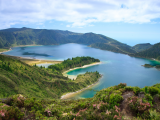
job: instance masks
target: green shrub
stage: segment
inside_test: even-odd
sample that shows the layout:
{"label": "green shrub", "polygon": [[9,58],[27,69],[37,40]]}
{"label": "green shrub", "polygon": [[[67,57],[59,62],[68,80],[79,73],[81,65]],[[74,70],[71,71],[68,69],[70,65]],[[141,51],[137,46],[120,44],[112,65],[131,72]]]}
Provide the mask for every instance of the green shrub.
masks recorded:
{"label": "green shrub", "polygon": [[145,97],[145,99],[152,102],[153,101],[153,97],[149,94],[146,94]]}
{"label": "green shrub", "polygon": [[5,109],[1,110],[4,114],[5,115],[0,115],[0,118],[2,118],[2,120],[4,119],[5,120],[9,120],[13,119],[18,120],[22,119],[24,115],[25,114],[21,112],[18,107],[14,107],[10,106],[12,107],[8,107]]}
{"label": "green shrub", "polygon": [[119,104],[123,99],[123,98],[120,94],[114,93],[113,92],[110,96],[109,103],[112,109],[113,108],[113,106],[116,106],[114,105],[119,106]]}
{"label": "green shrub", "polygon": [[144,89],[145,93],[149,93],[148,87],[146,85]]}
{"label": "green shrub", "polygon": [[159,93],[159,89],[156,87],[149,87],[149,93],[153,96]]}
{"label": "green shrub", "polygon": [[115,86],[115,89],[118,90],[122,88],[126,87],[126,83],[120,83],[119,85]]}
{"label": "green shrub", "polygon": [[133,91],[133,87],[129,86],[126,86],[125,89],[127,91]]}
{"label": "green shrub", "polygon": [[148,110],[151,106],[149,102],[145,100],[142,100],[142,98],[138,98],[137,96],[134,96],[130,98],[129,102],[128,102],[130,107],[133,111],[134,112],[138,115],[137,113],[140,113],[141,116],[143,116],[143,113],[146,114],[143,112],[147,111],[148,111]]}
{"label": "green shrub", "polygon": [[159,120],[160,119],[160,115],[157,111],[156,113],[156,110],[151,110],[149,111],[150,119],[153,120]]}
{"label": "green shrub", "polygon": [[136,86],[136,87],[133,88],[133,90],[136,96],[137,95],[140,93],[141,89],[140,88]]}

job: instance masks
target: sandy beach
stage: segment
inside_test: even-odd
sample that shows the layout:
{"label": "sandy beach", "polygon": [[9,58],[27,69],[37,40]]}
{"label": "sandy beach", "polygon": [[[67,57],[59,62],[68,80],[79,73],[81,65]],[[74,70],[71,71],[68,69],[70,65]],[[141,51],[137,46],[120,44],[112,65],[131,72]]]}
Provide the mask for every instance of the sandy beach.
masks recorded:
{"label": "sandy beach", "polygon": [[97,62],[87,65],[85,65],[81,67],[78,67],[70,69],[62,73],[64,77],[65,75],[67,77],[68,76],[68,78],[72,79],[76,79],[77,76],[75,75],[70,75],[66,74],[70,71],[77,69],[84,68],[96,65],[102,64],[102,62]]}
{"label": "sandy beach", "polygon": [[48,63],[55,64],[60,63],[63,61],[53,60],[44,60],[36,59],[29,57],[24,57],[14,56],[3,54],[1,55],[7,56],[11,58],[19,60],[27,64],[32,66],[36,64],[44,64]]}
{"label": "sandy beach", "polygon": [[61,99],[69,99],[75,96],[75,95],[79,94],[85,90],[90,88],[98,84],[100,80],[103,76],[102,74],[101,76],[98,80],[98,81],[90,85],[85,88],[82,89],[75,92],[67,93],[66,94],[61,96]]}

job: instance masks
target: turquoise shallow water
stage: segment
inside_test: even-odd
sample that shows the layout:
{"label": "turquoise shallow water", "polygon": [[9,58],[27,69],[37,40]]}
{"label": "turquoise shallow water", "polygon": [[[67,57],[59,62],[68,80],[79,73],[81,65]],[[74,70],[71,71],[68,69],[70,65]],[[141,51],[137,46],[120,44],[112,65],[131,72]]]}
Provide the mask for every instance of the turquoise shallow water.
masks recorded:
{"label": "turquoise shallow water", "polygon": [[118,53],[111,52],[93,48],[87,47],[86,45],[76,44],[64,44],[60,45],[56,45],[52,46],[53,45],[43,46],[19,47],[11,48],[14,50],[5,53],[5,54],[24,57],[29,57],[38,59],[57,60],[62,60],[78,56],[89,56],[100,59],[103,63],[103,64],[93,66],[81,69],[77,69],[68,73],[70,75],[75,75],[82,74],[88,71],[99,71],[103,76],[100,81],[98,85],[92,87],[93,90],[86,90],[78,95],[74,96],[74,98],[78,98],[80,97],[84,98],[93,97],[95,93],[95,91],[94,90],[101,90],[101,89],[116,85],[120,83],[127,83],[127,85],[132,86],[140,86],[138,87],[150,86],[157,83],[160,83],[160,71],[154,68],[145,68],[140,65],[148,64],[157,65],[155,64],[160,64],[160,63],[155,61],[141,58],[130,57],[130,56]]}

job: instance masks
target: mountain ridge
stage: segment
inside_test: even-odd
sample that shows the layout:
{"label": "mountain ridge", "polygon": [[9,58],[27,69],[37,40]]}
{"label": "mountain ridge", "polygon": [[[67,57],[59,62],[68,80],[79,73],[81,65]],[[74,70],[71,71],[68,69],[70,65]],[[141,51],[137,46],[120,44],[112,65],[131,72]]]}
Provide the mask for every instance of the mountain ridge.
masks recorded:
{"label": "mountain ridge", "polygon": [[138,44],[132,47],[126,44],[120,42],[116,40],[106,36],[100,34],[96,34],[91,32],[87,33],[77,33],[66,30],[61,30],[41,29],[35,29],[23,27],[24,28],[12,28],[1,30],[0,31],[0,48],[6,48],[23,45],[53,45],[71,43],[75,43],[88,45],[91,47],[97,48],[99,49],[106,50],[119,53],[126,54],[130,55],[131,56],[147,58],[152,58],[157,59],[160,55],[154,50],[157,54],[156,56],[151,55],[147,56],[144,54],[148,53],[151,53],[152,47],[154,47],[154,45],[152,45],[149,43]]}
{"label": "mountain ridge", "polygon": [[[68,31],[58,30],[39,29],[26,28],[24,27],[22,28],[11,28],[3,30],[0,30],[0,48],[8,47],[12,47],[20,45],[33,45],[31,44],[40,45],[52,45],[59,44],[72,43],[85,44],[89,45],[97,43],[109,44],[112,45],[113,49],[117,49],[116,47],[119,46],[118,49],[122,49],[120,48],[124,49],[124,47],[131,49],[125,53],[130,53],[129,51],[132,51],[131,53],[136,53],[134,52],[136,51],[132,50],[131,46],[128,45],[120,42],[116,40],[106,36],[100,34],[96,34],[91,32],[87,33],[77,33]],[[123,51],[125,50],[121,50],[119,51]],[[124,53],[124,52],[120,52],[120,53]]]}

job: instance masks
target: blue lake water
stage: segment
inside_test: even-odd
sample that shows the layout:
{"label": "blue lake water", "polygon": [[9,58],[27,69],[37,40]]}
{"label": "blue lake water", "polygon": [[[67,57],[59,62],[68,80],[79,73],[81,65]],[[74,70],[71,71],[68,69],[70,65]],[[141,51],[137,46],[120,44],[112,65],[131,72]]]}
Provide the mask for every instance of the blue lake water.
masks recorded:
{"label": "blue lake water", "polygon": [[[12,48],[12,51],[6,52],[4,54],[11,55],[25,57],[29,57],[38,59],[51,60],[62,60],[78,56],[89,56],[100,59],[103,63],[103,64],[93,66],[86,68],[81,69],[77,69],[68,73],[70,75],[76,75],[84,73],[88,71],[97,71],[104,75],[103,76],[100,81],[96,86],[95,86],[91,88],[95,90],[99,90],[112,86],[117,85],[120,83],[127,83],[128,86],[140,86],[138,87],[150,86],[160,82],[160,71],[154,68],[146,68],[140,65],[148,64],[157,65],[155,64],[160,64],[159,62],[151,60],[140,58],[131,57],[127,55],[102,50],[89,47],[86,46],[88,45],[75,44],[74,43],[70,44],[55,45],[41,46],[19,47]],[[75,96],[74,97],[74,98],[78,98],[80,97],[84,98],[93,97],[95,93],[95,91],[91,90],[86,90],[81,93]]]}

